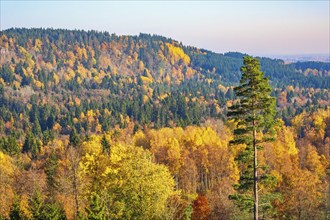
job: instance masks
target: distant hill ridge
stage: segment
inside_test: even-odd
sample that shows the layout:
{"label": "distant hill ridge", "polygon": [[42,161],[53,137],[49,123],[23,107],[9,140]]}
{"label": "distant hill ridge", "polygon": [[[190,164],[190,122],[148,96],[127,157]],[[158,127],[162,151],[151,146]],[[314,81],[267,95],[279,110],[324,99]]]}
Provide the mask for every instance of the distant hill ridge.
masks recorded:
{"label": "distant hill ridge", "polygon": [[[238,83],[240,76],[239,68],[242,64],[242,56],[248,55],[237,52],[231,52],[223,54],[216,53],[203,49],[185,46],[175,40],[157,35],[141,34],[138,36],[119,36],[105,32],[76,30],[54,29],[36,29],[14,28],[0,32],[1,36],[1,48],[14,49],[5,45],[9,38],[14,39],[16,47],[15,53],[6,53],[2,52],[1,63],[5,63],[9,59],[21,56],[21,51],[17,51],[18,46],[23,48],[30,53],[31,50],[33,59],[37,58],[52,64],[58,70],[64,68],[71,67],[74,71],[77,66],[69,65],[69,60],[72,55],[76,56],[83,49],[85,57],[79,57],[79,59],[75,59],[76,64],[82,64],[84,68],[88,69],[95,68],[109,69],[120,74],[136,74],[143,73],[146,68],[153,78],[157,75],[160,69],[171,78],[178,80],[196,73],[205,74],[205,72],[213,72],[220,75],[223,85],[230,85]],[[285,65],[283,60],[266,58],[260,58],[262,69],[270,78],[274,86],[280,86],[294,83],[305,87],[324,88],[329,78],[320,80],[312,78],[317,77],[329,76],[330,63],[314,62],[302,62]],[[54,56],[57,64],[49,62]],[[184,56],[189,57],[189,61],[184,62]],[[37,47],[39,42],[40,48]],[[177,73],[180,69],[181,73]],[[56,49],[54,52],[52,48]]]}
{"label": "distant hill ridge", "polygon": [[[119,36],[105,32],[56,29],[32,29],[17,28],[0,31],[0,136],[14,133],[18,136],[31,130],[40,137],[47,136],[50,130],[55,133],[67,135],[75,128],[79,134],[99,133],[115,127],[123,127],[131,126],[136,130],[145,126],[154,128],[180,126],[197,125],[211,118],[225,118],[227,107],[236,102],[233,87],[238,84],[241,74],[242,59],[246,54],[235,52],[221,54],[198,48],[184,45],[178,41],[158,35],[142,34],[138,36]],[[286,123],[290,123],[292,117],[307,109],[311,110],[329,105],[330,68],[329,63],[309,62],[286,64],[280,59],[260,58],[262,69],[270,78],[273,89],[273,95],[277,97],[278,115],[283,117]]]}

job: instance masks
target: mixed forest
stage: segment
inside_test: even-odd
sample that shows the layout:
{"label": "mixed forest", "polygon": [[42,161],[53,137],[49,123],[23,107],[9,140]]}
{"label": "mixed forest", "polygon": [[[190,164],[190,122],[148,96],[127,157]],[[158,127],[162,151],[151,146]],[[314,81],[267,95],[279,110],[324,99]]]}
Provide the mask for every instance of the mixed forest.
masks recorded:
{"label": "mixed forest", "polygon": [[[138,36],[119,36],[105,32],[55,29],[28,29],[20,28],[0,31],[0,219],[250,219],[254,217],[249,200],[239,200],[237,196],[246,165],[239,162],[246,145],[242,143],[234,143],[237,123],[228,116],[229,110],[241,103],[234,88],[240,83],[244,54],[238,52],[218,53],[185,45],[172,39],[156,35],[142,34]],[[314,62],[286,63],[282,60],[258,57],[262,71],[269,80],[276,111],[273,122],[273,139],[263,144],[258,154],[261,174],[268,177],[259,188],[260,204],[259,219],[326,219],[330,217],[330,86],[330,63]],[[260,137],[264,134],[260,132],[255,135]]]}

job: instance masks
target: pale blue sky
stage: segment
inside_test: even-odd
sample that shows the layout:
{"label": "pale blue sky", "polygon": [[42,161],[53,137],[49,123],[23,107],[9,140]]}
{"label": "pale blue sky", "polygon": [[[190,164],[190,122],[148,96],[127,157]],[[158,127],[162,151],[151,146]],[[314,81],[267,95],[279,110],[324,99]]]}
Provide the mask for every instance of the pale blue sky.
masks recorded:
{"label": "pale blue sky", "polygon": [[330,0],[320,1],[7,1],[1,0],[1,31],[13,27],[32,27],[77,29],[107,31],[111,33],[135,35],[142,33],[148,33],[162,35],[180,41],[184,44],[207,49],[217,52],[238,51],[256,55],[287,54],[303,54],[330,53],[330,15]]}

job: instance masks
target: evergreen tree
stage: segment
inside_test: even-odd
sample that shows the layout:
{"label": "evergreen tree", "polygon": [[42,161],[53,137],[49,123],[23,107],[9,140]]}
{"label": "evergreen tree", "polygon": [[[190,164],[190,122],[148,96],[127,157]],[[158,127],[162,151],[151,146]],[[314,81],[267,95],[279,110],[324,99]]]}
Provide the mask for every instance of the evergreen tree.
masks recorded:
{"label": "evergreen tree", "polygon": [[38,117],[36,117],[34,123],[33,122],[32,132],[34,135],[40,137],[42,133],[42,131]]}
{"label": "evergreen tree", "polygon": [[21,214],[20,205],[19,198],[17,197],[15,197],[15,199],[10,209],[10,213],[9,214],[10,220],[20,220],[21,218]]}
{"label": "evergreen tree", "polygon": [[40,148],[40,143],[38,139],[34,139],[34,144],[32,145],[31,154],[32,159],[37,159],[37,157],[41,149]]}
{"label": "evergreen tree", "polygon": [[43,220],[44,219],[43,212],[44,200],[41,193],[38,189],[35,189],[33,194],[30,200],[30,210],[33,216],[33,219],[39,220]]}
{"label": "evergreen tree", "polygon": [[43,217],[44,219],[53,220],[63,220],[67,219],[65,213],[65,212],[62,205],[58,203],[54,202],[48,202],[50,203],[46,203],[44,209],[43,213]]}
{"label": "evergreen tree", "polygon": [[56,175],[57,167],[57,160],[56,156],[54,152],[52,152],[49,157],[45,165],[45,169],[47,184],[48,189],[51,199],[53,199],[57,185],[57,179]]}
{"label": "evergreen tree", "polygon": [[90,197],[90,200],[89,207],[86,208],[87,215],[87,219],[92,220],[101,220],[106,219],[105,210],[105,206],[101,198],[97,193],[93,192]]}
{"label": "evergreen tree", "polygon": [[16,138],[12,133],[8,138],[5,138],[5,137],[0,140],[0,148],[4,149],[9,155],[16,155],[20,153],[20,148],[17,143]]}
{"label": "evergreen tree", "polygon": [[71,131],[69,139],[70,143],[70,145],[76,147],[80,141],[80,139],[77,133],[76,132],[75,128],[74,127]]}
{"label": "evergreen tree", "polygon": [[110,144],[105,135],[105,134],[102,136],[101,143],[103,151],[104,152],[108,154],[110,153]]}
{"label": "evergreen tree", "polygon": [[[264,178],[258,175],[258,170],[261,168],[258,164],[258,149],[261,149],[260,144],[264,141],[270,140],[271,128],[274,121],[275,111],[275,99],[270,96],[272,90],[268,82],[268,78],[264,77],[264,73],[260,69],[260,65],[258,60],[247,55],[244,59],[244,64],[241,69],[242,75],[239,86],[235,87],[234,90],[239,99],[239,103],[229,108],[228,117],[236,121],[237,125],[234,131],[234,139],[230,144],[245,144],[246,148],[238,155],[237,159],[242,168],[239,184],[236,187],[239,194],[233,195],[230,198],[237,200],[241,208],[255,211],[254,212],[254,220],[258,219],[258,198],[258,183]],[[258,133],[263,133],[263,139],[260,139]],[[251,189],[253,186],[253,199],[251,196]],[[252,203],[254,208],[251,207]]]}
{"label": "evergreen tree", "polygon": [[25,139],[22,149],[22,153],[27,153],[31,152],[31,155],[33,159],[35,159],[40,151],[40,147],[38,139],[35,138],[31,131],[29,131],[26,136]]}
{"label": "evergreen tree", "polygon": [[53,131],[48,129],[43,132],[43,136],[42,141],[43,141],[43,145],[47,145],[50,141],[54,140],[55,136],[54,138],[54,133],[52,132]]}
{"label": "evergreen tree", "polygon": [[24,143],[22,149],[22,153],[26,153],[30,152],[35,141],[33,136],[31,132],[29,131],[26,135]]}

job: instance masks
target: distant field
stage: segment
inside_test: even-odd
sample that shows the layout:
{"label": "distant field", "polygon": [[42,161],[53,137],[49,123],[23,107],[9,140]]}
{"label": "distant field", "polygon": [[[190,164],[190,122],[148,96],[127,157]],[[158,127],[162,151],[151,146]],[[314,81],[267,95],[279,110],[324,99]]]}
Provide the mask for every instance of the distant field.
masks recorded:
{"label": "distant field", "polygon": [[268,57],[281,59],[287,63],[299,62],[309,61],[326,62],[330,62],[330,54],[302,54],[300,55],[268,55],[270,56]]}

